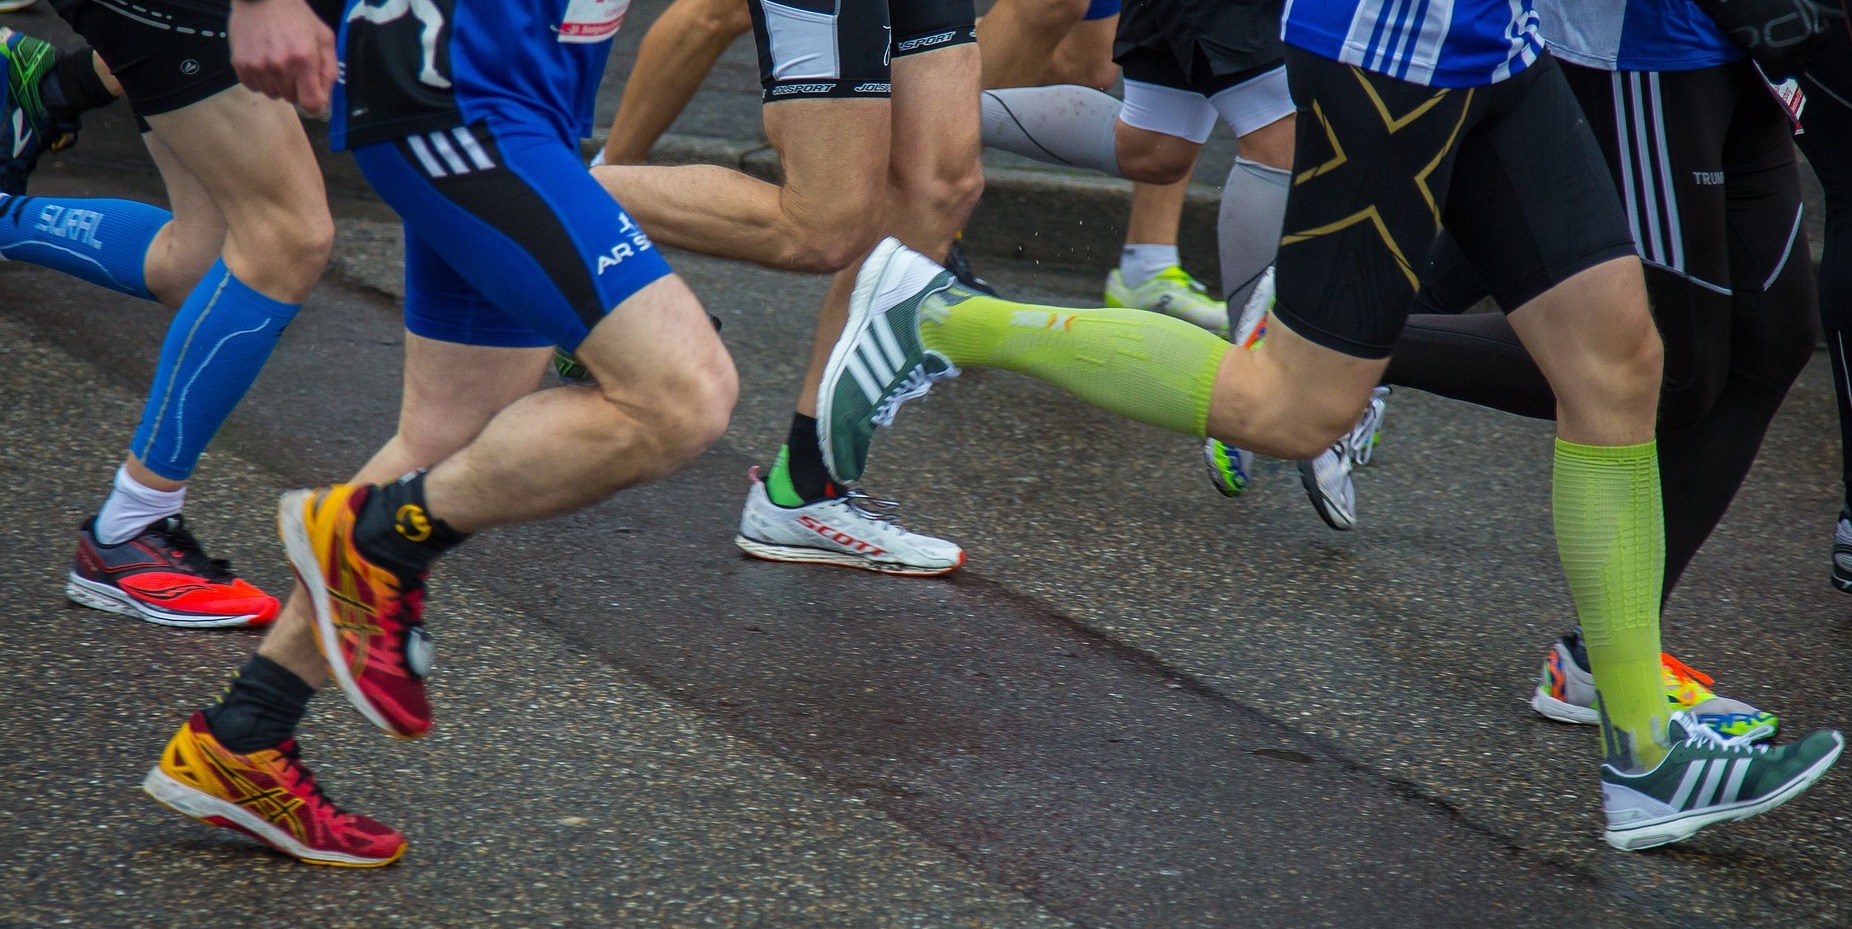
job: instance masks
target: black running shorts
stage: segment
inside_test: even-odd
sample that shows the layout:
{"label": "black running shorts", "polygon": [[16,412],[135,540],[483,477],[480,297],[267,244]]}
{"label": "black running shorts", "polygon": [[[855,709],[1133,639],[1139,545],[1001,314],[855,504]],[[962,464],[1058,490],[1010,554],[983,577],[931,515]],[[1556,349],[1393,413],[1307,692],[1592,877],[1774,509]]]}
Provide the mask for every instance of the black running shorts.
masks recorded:
{"label": "black running shorts", "polygon": [[56,4],[59,14],[93,47],[120,83],[142,130],[147,131],[146,117],[171,112],[210,97],[239,83],[232,66],[226,32],[231,0],[78,0]]}
{"label": "black running shorts", "polygon": [[885,98],[891,95],[891,59],[976,41],[974,0],[829,0],[748,0],[759,57],[764,101],[829,98]]}
{"label": "black running shorts", "polygon": [[1360,358],[1387,358],[1412,308],[1422,266],[1443,222],[1454,235],[1500,305],[1513,310],[1584,269],[1635,253],[1634,242],[1604,159],[1555,60],[1545,58],[1506,81],[1474,88],[1431,88],[1391,78],[1287,46],[1287,77],[1299,117],[1293,172],[1277,266],[1276,317],[1297,334],[1326,347]]}

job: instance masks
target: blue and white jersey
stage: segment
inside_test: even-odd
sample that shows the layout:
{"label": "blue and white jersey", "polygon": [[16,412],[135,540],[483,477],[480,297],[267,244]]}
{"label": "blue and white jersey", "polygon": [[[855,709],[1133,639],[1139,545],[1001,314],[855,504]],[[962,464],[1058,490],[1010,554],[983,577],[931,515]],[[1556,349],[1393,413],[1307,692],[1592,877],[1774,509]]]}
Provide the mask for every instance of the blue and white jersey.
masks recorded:
{"label": "blue and white jersey", "polygon": [[1612,71],[1687,71],[1727,64],[1745,55],[1692,0],[1535,0],[1544,17],[1543,33],[1552,54],[1571,63]]}
{"label": "blue and white jersey", "polygon": [[1282,20],[1282,39],[1287,43],[1325,57],[1413,83],[1444,87],[1469,87],[1495,83],[1516,74],[1535,61],[1544,50],[1531,0],[1287,0]]}
{"label": "blue and white jersey", "polygon": [[630,0],[347,0],[339,38],[342,77],[335,89],[331,142],[336,147],[357,146],[486,121],[497,128],[512,124],[552,134],[572,145],[591,132],[593,106],[611,46]]}

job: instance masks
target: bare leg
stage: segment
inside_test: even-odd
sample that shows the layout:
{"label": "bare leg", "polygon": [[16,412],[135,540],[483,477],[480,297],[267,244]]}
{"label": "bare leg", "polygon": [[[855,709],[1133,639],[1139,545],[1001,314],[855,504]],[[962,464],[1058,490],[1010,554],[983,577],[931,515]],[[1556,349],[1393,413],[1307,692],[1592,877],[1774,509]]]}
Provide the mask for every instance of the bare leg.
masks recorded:
{"label": "bare leg", "polygon": [[865,253],[878,236],[885,178],[877,167],[845,172],[844,167],[886,165],[889,148],[890,102],[879,100],[799,100],[778,101],[763,108],[767,135],[783,157],[784,185],[773,185],[731,169],[714,166],[611,165],[593,169],[592,174],[659,243],[784,270],[833,273]]}
{"label": "bare leg", "polygon": [[751,19],[744,0],[675,0],[650,27],[643,40],[604,147],[604,160],[613,165],[645,162],[651,148],[685,108],[718,59],[737,38],[751,29]]}
{"label": "bare leg", "polygon": [[1056,49],[1071,28],[1082,20],[1088,5],[1087,0],[999,0],[978,23],[978,44],[981,50],[982,88],[1034,86],[1041,83]]}

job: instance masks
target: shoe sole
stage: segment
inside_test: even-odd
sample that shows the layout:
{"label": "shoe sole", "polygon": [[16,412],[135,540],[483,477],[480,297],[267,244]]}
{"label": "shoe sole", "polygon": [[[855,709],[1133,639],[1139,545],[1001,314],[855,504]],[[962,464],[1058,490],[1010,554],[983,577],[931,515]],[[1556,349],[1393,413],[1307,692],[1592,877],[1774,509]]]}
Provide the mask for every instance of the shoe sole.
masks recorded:
{"label": "shoe sole", "polygon": [[841,337],[832,349],[821,380],[817,400],[818,437],[827,471],[838,483],[853,483],[861,474],[846,477],[836,472],[832,442],[832,411],[835,388],[844,376],[854,343],[860,339],[868,323],[875,292],[897,253],[905,246],[891,238],[885,238],[876,246],[864,262],[851,295]]}
{"label": "shoe sole", "polygon": [[1599,723],[1599,715],[1593,708],[1583,707],[1557,699],[1540,688],[1531,696],[1530,705],[1538,714],[1555,721],[1580,725],[1594,725]]}
{"label": "shoe sole", "polygon": [[246,614],[230,615],[173,613],[146,606],[114,586],[90,580],[72,572],[67,577],[66,597],[79,605],[110,613],[132,617],[163,626],[186,628],[249,628],[269,625],[274,619],[259,619],[260,614]]}
{"label": "shoe sole", "polygon": [[1653,821],[1618,830],[1610,827],[1605,832],[1605,840],[1615,848],[1626,851],[1637,851],[1661,846],[1690,838],[1706,826],[1751,818],[1781,805],[1809,788],[1837,759],[1844,749],[1843,737],[1837,747],[1774,793],[1760,800]]}
{"label": "shoe sole", "polygon": [[1852,575],[1843,574],[1836,564],[1830,578],[1831,582],[1835,588],[1843,592],[1852,593]]}
{"label": "shoe sole", "polygon": [[822,564],[860,569],[878,573],[901,576],[926,577],[942,576],[959,570],[964,564],[965,557],[962,551],[956,564],[942,567],[926,567],[893,562],[883,562],[848,553],[834,552],[810,547],[778,545],[764,542],[740,534],[735,537],[735,544],[746,554],[764,560],[791,563]]}
{"label": "shoe sole", "polygon": [[1318,515],[1331,529],[1339,531],[1347,531],[1355,526],[1355,517],[1348,517],[1334,505],[1328,502],[1320,488],[1312,461],[1301,461],[1297,463],[1303,486]]}
{"label": "shoe sole", "polygon": [[144,779],[142,787],[154,800],[177,812],[206,824],[239,831],[295,859],[311,864],[359,868],[381,867],[397,861],[408,849],[402,843],[394,854],[386,858],[372,858],[314,849],[297,842],[293,837],[242,807],[194,788],[167,774],[157,764]]}
{"label": "shoe sole", "polygon": [[309,593],[316,630],[316,642],[334,681],[353,707],[371,724],[392,737],[409,741],[423,736],[429,729],[414,733],[406,733],[397,729],[368,700],[344,662],[331,657],[341,655],[339,635],[334,622],[331,601],[318,557],[308,537],[307,527],[302,515],[314,491],[299,489],[283,493],[278,504],[277,527],[292,568],[298,580]]}

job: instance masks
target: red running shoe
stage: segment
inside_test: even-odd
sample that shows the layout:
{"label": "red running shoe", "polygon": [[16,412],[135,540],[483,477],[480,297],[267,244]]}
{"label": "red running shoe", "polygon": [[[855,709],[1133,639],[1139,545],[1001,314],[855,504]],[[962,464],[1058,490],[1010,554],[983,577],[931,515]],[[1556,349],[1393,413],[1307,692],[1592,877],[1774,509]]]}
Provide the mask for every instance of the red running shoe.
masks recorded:
{"label": "red running shoe", "polygon": [[145,777],[142,788],[161,804],[202,822],[243,832],[305,863],[353,867],[375,867],[393,863],[405,853],[407,845],[402,834],[370,818],[341,811],[324,795],[298,757],[295,740],[249,754],[237,754],[225,748],[212,736],[202,713],[196,713],[167,744],[160,762]]}
{"label": "red running shoe", "polygon": [[66,597],[79,604],[164,625],[183,627],[250,627],[271,624],[279,611],[279,601],[233,574],[228,561],[207,557],[178,514],[155,522],[129,541],[105,547],[94,536],[94,517],[80,528],[74,567],[68,575]]}
{"label": "red running shoe", "polygon": [[425,578],[402,576],[367,561],[354,545],[353,530],[359,509],[373,489],[369,486],[337,485],[326,489],[289,491],[280,498],[278,528],[296,574],[311,595],[318,644],[340,689],[367,720],[392,736],[409,740],[426,734],[434,721],[424,688],[433,652],[422,622]]}

